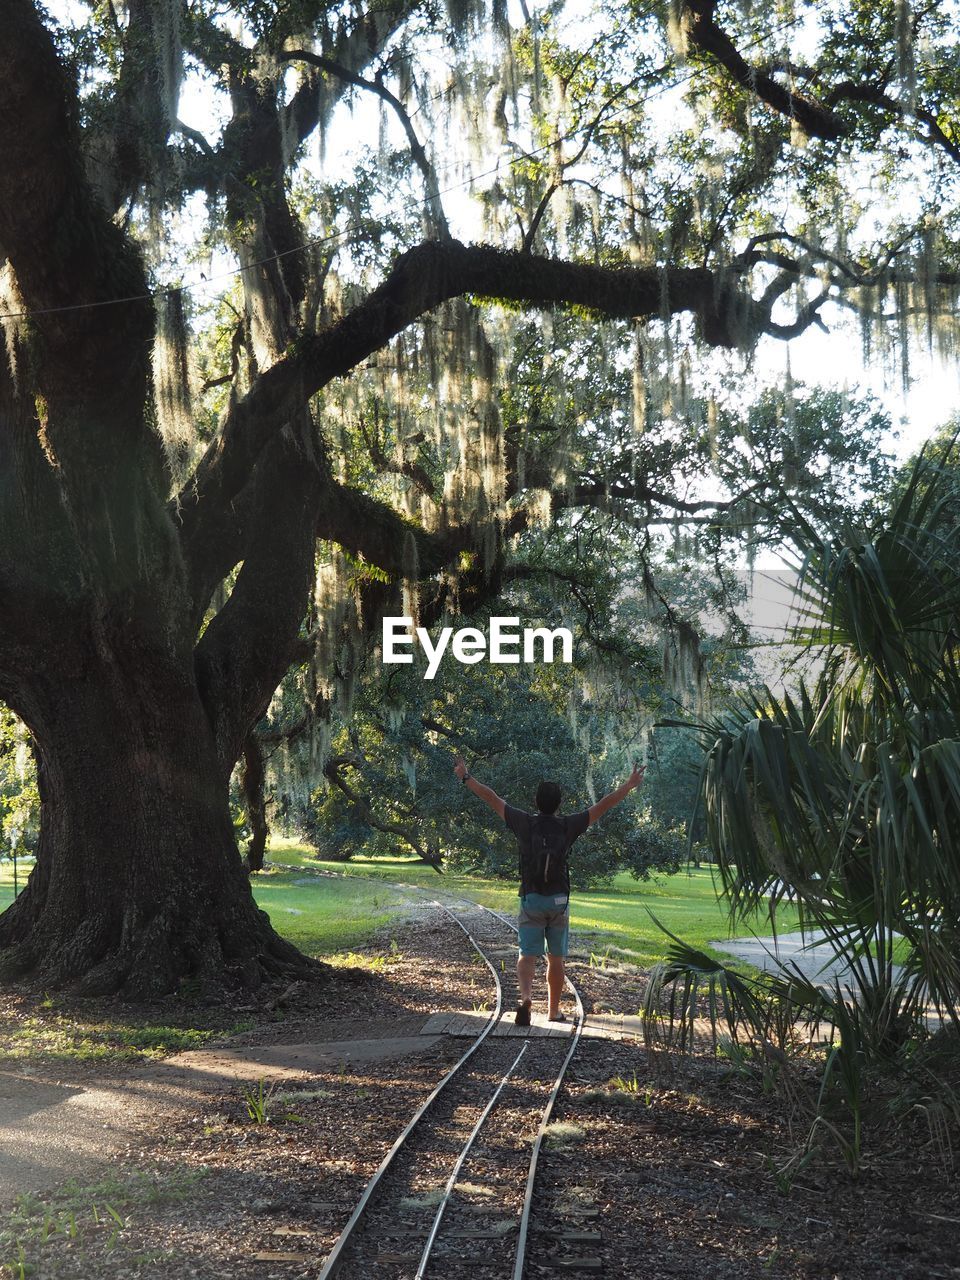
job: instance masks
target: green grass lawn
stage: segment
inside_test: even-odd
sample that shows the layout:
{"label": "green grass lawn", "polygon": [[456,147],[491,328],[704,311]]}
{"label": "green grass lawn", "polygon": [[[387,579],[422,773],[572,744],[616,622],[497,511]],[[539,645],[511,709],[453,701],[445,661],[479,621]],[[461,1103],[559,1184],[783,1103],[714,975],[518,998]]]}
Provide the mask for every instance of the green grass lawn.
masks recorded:
{"label": "green grass lawn", "polygon": [[387,885],[360,879],[343,879],[309,874],[310,863],[304,858],[304,864],[293,862],[286,865],[274,865],[251,878],[257,903],[268,913],[275,929],[310,955],[326,956],[345,951],[367,942],[375,931],[385,925],[406,907],[404,899]]}
{"label": "green grass lawn", "polygon": [[[309,954],[327,956],[361,946],[380,928],[409,908],[411,902],[436,893],[469,898],[512,916],[517,907],[516,887],[506,882],[448,873],[441,876],[417,860],[386,857],[358,857],[349,863],[318,861],[309,847],[276,838],[268,850],[269,869],[252,877],[255,896],[280,932]],[[613,886],[574,893],[572,907],[573,947],[599,954],[620,952],[639,965],[648,966],[662,956],[669,942],[650,917],[651,910],[666,927],[692,945],[704,948],[709,941],[731,935],[726,910],[716,895],[712,870],[703,867],[639,883],[626,873],[617,876]],[[4,862],[0,866],[0,909],[13,899],[12,865]],[[796,913],[781,907],[777,919],[778,931],[785,932],[796,926]],[[770,933],[769,922],[762,918],[737,927],[736,933]],[[21,884],[30,866],[20,863]]]}
{"label": "green grass lawn", "polygon": [[[4,860],[0,862],[0,911],[12,902],[14,898],[14,866],[12,861]],[[32,858],[19,858],[17,865],[17,876],[19,889],[22,890],[35,862]]]}
{"label": "green grass lawn", "polygon": [[[639,883],[626,873],[619,874],[610,888],[602,888],[576,894],[571,901],[571,928],[592,951],[599,952],[610,948],[628,953],[624,958],[645,968],[662,958],[671,941],[653,921],[651,914],[686,943],[719,956],[728,965],[732,957],[712,951],[708,942],[753,933],[763,937],[771,933],[771,922],[764,914],[731,927],[725,903],[718,896],[712,869],[703,866]],[[783,934],[799,925],[795,909],[779,907],[775,927]]]}
{"label": "green grass lawn", "polygon": [[[163,1056],[182,1049],[198,1048],[222,1033],[244,1029],[253,1024],[222,1011],[211,1019],[209,1010],[202,1006],[182,1014],[188,1025],[168,1025],[166,1021],[141,1023],[138,1015],[132,1020],[119,1009],[115,1016],[103,1017],[94,1009],[88,1014],[71,1006],[66,1010],[55,993],[44,998],[32,1014],[17,1008],[6,1014],[0,1009],[0,1060],[95,1061],[114,1063]],[[368,958],[344,954],[368,941],[375,930],[390,921],[402,905],[401,896],[381,883],[310,875],[296,864],[282,868],[273,868],[254,878],[254,892],[261,906],[269,912],[277,930],[308,953],[348,963],[371,963]],[[13,867],[6,861],[0,864],[0,911],[13,900]],[[32,863],[21,861],[18,870],[21,889]]]}
{"label": "green grass lawn", "polygon": [[[759,917],[731,931],[725,906],[718,898],[711,869],[705,867],[641,882],[622,872],[610,887],[575,892],[572,899],[571,916],[574,946],[600,955],[613,948],[628,953],[624,958],[645,967],[662,958],[669,941],[650,917],[651,910],[665,926],[690,944],[704,949],[709,941],[754,932],[763,936],[770,933],[769,920]],[[318,861],[309,847],[282,840],[273,840],[267,856],[275,866],[317,868],[347,877],[409,885],[428,892],[466,897],[511,915],[517,908],[516,886],[500,881],[447,873],[441,876],[415,859],[383,857],[357,857],[349,863]],[[777,931],[786,932],[798,926],[796,911],[782,906],[777,913]],[[283,929],[283,923],[275,919],[277,927]]]}

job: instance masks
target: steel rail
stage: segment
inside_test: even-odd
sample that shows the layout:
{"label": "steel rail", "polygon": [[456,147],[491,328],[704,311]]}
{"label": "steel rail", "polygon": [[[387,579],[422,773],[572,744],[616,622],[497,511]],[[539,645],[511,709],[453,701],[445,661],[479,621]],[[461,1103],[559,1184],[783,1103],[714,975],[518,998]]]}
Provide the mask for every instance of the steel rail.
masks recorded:
{"label": "steel rail", "polygon": [[[401,1133],[367,1184],[351,1216],[327,1257],[316,1280],[331,1280],[344,1261],[344,1252],[381,1179],[414,1129],[447,1085],[459,1072],[492,1031],[503,1011],[503,989],[496,970],[463,922],[441,901],[434,899],[434,903],[457,924],[490,971],[496,985],[497,997],[495,1008],[482,1032],[438,1084]],[[565,976],[565,984],[576,1001],[577,1021],[570,1048],[555,1079],[535,1138],[530,1160],[516,1248],[513,1280],[523,1280],[527,1241],[538,1161],[543,1139],[568,1067],[578,1046],[585,1020],[585,1014],[579,993],[569,978]],[[441,1221],[467,1155],[496,1102],[530,1044],[527,1038],[522,1049],[488,1101],[458,1158],[449,1177],[414,1279],[423,1280],[427,1264],[438,1234]],[[517,925],[490,908],[472,901],[459,899],[458,904],[467,907],[478,908],[491,915],[515,933],[519,932]]]}
{"label": "steel rail", "polygon": [[438,906],[463,930],[474,949],[490,970],[496,985],[497,995],[496,1006],[482,1032],[435,1088],[404,1129],[382,1161],[366,1186],[351,1216],[327,1257],[316,1280],[326,1280],[335,1275],[342,1263],[344,1250],[383,1176],[410,1134],[444,1089],[488,1036],[501,1015],[503,998],[502,985],[494,967],[465,926],[447,907],[437,901]]}
{"label": "steel rail", "polygon": [[443,1198],[439,1205],[415,1275],[414,1280],[423,1280],[430,1256],[441,1222],[459,1176],[462,1167],[478,1135],[501,1093],[529,1047],[531,1040],[527,1039],[516,1058],[502,1078],[476,1123],[459,1155],[445,1187]]}
{"label": "steel rail", "polygon": [[[585,1023],[585,1013],[579,992],[569,978],[565,977],[565,983],[575,998],[577,1014],[577,1023],[570,1048],[562,1064],[541,1119],[532,1150],[517,1243],[513,1280],[522,1280],[526,1255],[526,1244],[532,1207],[534,1187],[538,1162],[543,1139],[568,1066],[576,1050]],[[517,926],[490,908],[483,907],[487,911],[519,933]]]}

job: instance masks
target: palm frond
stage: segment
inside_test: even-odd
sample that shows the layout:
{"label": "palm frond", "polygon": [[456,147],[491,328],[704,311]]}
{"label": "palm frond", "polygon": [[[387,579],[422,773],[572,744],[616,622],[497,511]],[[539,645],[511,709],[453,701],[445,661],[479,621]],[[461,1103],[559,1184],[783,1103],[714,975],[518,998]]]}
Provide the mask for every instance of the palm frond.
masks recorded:
{"label": "palm frond", "polygon": [[[800,680],[796,694],[776,695],[765,685],[693,727],[704,748],[699,804],[734,918],[775,907],[786,894],[798,904],[803,925],[815,926],[850,969],[854,998],[882,1024],[887,1006],[909,1012],[920,1027],[927,999],[956,1020],[960,999],[960,727],[960,489],[953,459],[955,439],[938,459],[921,454],[888,512],[870,528],[819,531],[789,503],[784,519],[803,557],[797,596],[804,620],[793,639],[821,652],[821,669],[811,681]],[[891,959],[897,934],[905,940],[910,991],[901,988]]]}

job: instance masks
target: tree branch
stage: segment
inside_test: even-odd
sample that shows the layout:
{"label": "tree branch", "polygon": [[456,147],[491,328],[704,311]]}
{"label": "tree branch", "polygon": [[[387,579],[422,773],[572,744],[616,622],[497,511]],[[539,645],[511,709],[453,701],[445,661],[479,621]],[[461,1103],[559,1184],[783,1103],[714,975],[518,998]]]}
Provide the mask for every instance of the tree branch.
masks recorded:
{"label": "tree branch", "polygon": [[[375,16],[369,9],[362,9],[355,23],[338,34],[333,44],[324,51],[325,55],[349,72],[359,74],[374,58],[378,57],[401,24],[417,6],[416,0],[387,0],[377,6]],[[296,91],[284,110],[284,129],[293,133],[299,143],[304,142],[321,122],[327,118],[338,97],[324,94],[324,81],[315,68]]]}
{"label": "tree branch", "polygon": [[921,135],[921,140],[925,145],[939,147],[956,162],[960,164],[960,146],[945,133],[934,113],[918,106],[912,106],[900,102],[887,92],[884,86],[869,83],[861,84],[848,80],[835,85],[828,98],[831,105],[843,101],[863,103],[877,107],[902,119],[911,119],[925,126],[928,132],[926,136]]}
{"label": "tree branch", "polygon": [[262,747],[255,730],[251,730],[243,742],[243,766],[240,783],[246,806],[251,835],[246,857],[247,868],[249,872],[262,871],[266,844],[269,836],[264,789],[265,783],[265,771]]}
{"label": "tree branch", "polygon": [[348,767],[359,767],[360,761],[353,756],[342,755],[329,758],[324,767],[324,775],[339,789],[355,808],[361,821],[375,830],[398,836],[406,842],[423,861],[432,867],[438,874],[442,874],[441,862],[422,847],[414,832],[410,828],[399,823],[385,821],[376,817],[371,808],[369,797],[362,796],[351,788],[344,778],[341,771]]}
{"label": "tree branch", "polygon": [[29,0],[8,0],[4,7],[4,28],[0,73],[0,243],[12,263],[24,303],[52,358],[43,361],[40,377],[44,394],[61,395],[73,404],[96,395],[103,367],[117,371],[110,388],[115,397],[119,383],[134,382],[133,397],[145,387],[146,349],[153,333],[153,312],[140,255],[94,199],[79,161],[81,151],[75,119],[76,95],[59,60],[51,38]]}
{"label": "tree branch", "polygon": [[422,494],[436,501],[437,495],[437,485],[425,469],[416,462],[408,460],[396,461],[388,456],[382,446],[379,433],[379,405],[375,403],[373,428],[369,428],[363,415],[359,416],[357,425],[362,437],[370,459],[381,472],[399,474],[411,480]]}
{"label": "tree branch", "polygon": [[[611,484],[603,480],[584,476],[574,487],[569,499],[561,492],[553,496],[557,506],[574,506],[586,504],[591,499],[605,497],[615,500],[630,500],[642,502],[654,502],[675,512],[690,515],[708,511],[717,513],[728,510],[769,486],[765,481],[758,481],[730,499],[687,501],[648,486],[645,482],[628,483],[615,481]],[[622,460],[627,468],[630,464],[629,456]]]}
{"label": "tree branch", "polygon": [[778,82],[763,70],[747,63],[729,36],[714,19],[716,0],[686,0],[684,7],[684,28],[689,38],[696,46],[716,59],[739,85],[781,114],[797,122],[807,134],[829,141],[835,141],[847,135],[848,129],[843,119],[821,103]]}
{"label": "tree branch", "polygon": [[415,544],[421,577],[428,577],[453,562],[460,552],[475,545],[476,535],[468,526],[454,526],[441,533],[432,534],[405,518],[391,507],[358,489],[330,480],[324,487],[316,529],[317,538],[333,541],[349,553],[362,555],[364,560],[400,577],[407,568],[404,555],[404,545],[411,537]]}
{"label": "tree branch", "polygon": [[264,713],[270,698],[296,655],[300,628],[314,581],[314,536],[323,478],[310,451],[305,414],[301,413],[300,431],[279,433],[261,463],[258,487],[251,500],[243,564],[228,600],[208,625],[195,650],[197,684],[214,731],[224,778],[228,779],[248,733]]}
{"label": "tree branch", "polygon": [[178,119],[175,125],[176,131],[185,138],[193,142],[204,156],[210,160],[215,160],[217,155],[216,151],[202,133]]}
{"label": "tree branch", "polygon": [[794,321],[789,324],[779,324],[770,320],[767,324],[767,330],[773,335],[785,340],[791,339],[800,335],[813,324],[819,327],[823,332],[828,333],[828,328],[819,314],[819,309],[830,297],[829,291],[822,291],[819,295],[802,306],[798,311]]}
{"label": "tree branch", "polygon": [[449,227],[442,207],[436,171],[417,135],[405,106],[384,84],[379,73],[374,80],[369,80],[335,60],[303,49],[286,50],[280,55],[282,60],[302,61],[338,77],[343,82],[373,93],[390,106],[399,120],[406,136],[412,158],[422,175],[424,182],[428,218],[438,238],[445,240],[450,238]]}
{"label": "tree branch", "polygon": [[532,249],[539,226],[547,210],[550,201],[558,188],[558,181],[553,181],[548,185],[543,194],[534,213],[529,226],[523,237],[521,249],[525,253],[530,253]]}
{"label": "tree branch", "polygon": [[607,268],[453,242],[426,242],[400,255],[383,284],[339,321],[318,334],[305,336],[282,358],[257,378],[247,395],[230,406],[221,429],[176,502],[187,542],[206,504],[227,507],[244,486],[263,446],[289,419],[292,410],[336,378],[345,375],[418,318],[450,298],[467,294],[492,300],[506,299],[537,307],[572,305],[614,318],[650,317],[687,312],[696,317],[702,336],[711,345],[747,348],[763,331],[773,332],[763,308],[738,288],[735,276],[699,268]]}

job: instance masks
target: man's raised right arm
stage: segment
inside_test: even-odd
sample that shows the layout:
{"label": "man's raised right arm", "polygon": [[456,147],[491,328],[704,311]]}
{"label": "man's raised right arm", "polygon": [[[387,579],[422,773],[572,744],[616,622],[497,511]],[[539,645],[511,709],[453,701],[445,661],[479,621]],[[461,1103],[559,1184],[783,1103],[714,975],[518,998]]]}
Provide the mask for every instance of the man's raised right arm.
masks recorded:
{"label": "man's raised right arm", "polygon": [[633,790],[638,787],[642,781],[646,766],[639,766],[635,765],[633,771],[627,781],[618,788],[602,798],[588,809],[590,826],[619,803]]}
{"label": "man's raised right arm", "polygon": [[465,786],[482,800],[503,819],[505,815],[505,801],[491,788],[481,783],[468,772],[463,756],[458,754],[455,758],[454,771],[457,777],[461,779]]}

